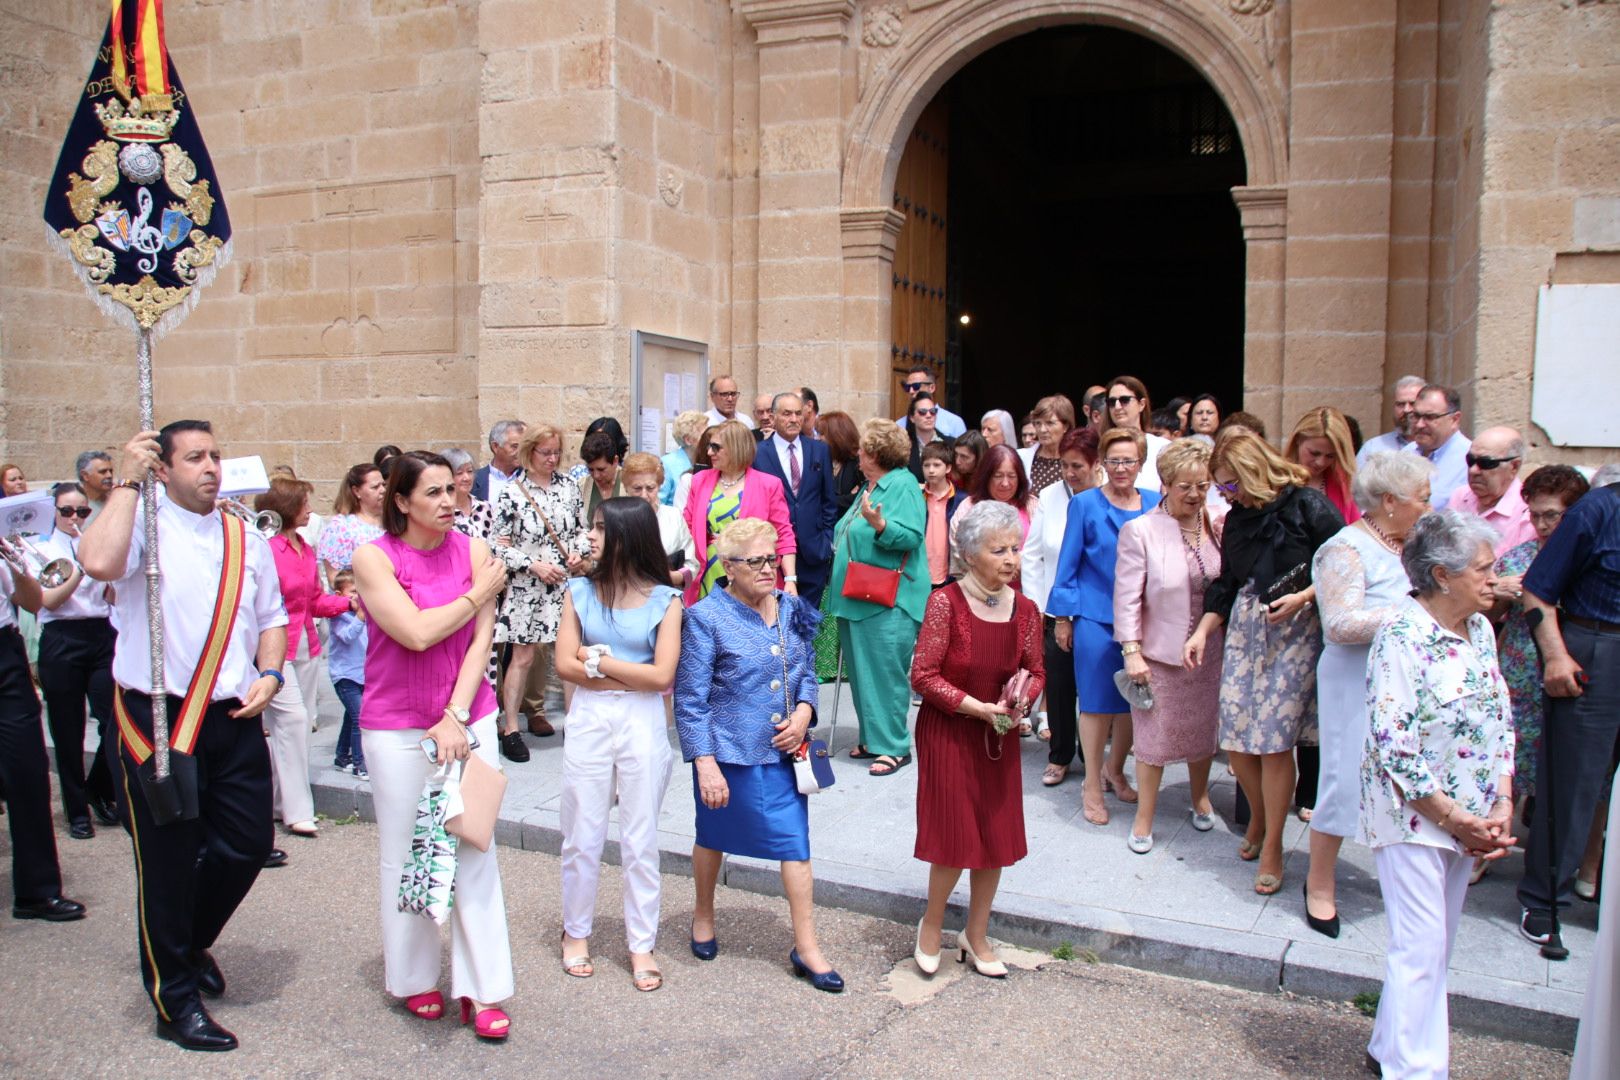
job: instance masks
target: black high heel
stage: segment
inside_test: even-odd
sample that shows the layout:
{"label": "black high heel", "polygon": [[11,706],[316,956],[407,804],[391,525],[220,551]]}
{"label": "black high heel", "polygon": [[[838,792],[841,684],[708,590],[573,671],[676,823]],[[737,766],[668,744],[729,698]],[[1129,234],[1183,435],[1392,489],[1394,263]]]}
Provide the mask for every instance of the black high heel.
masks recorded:
{"label": "black high heel", "polygon": [[1313,930],[1331,938],[1337,939],[1340,934],[1340,921],[1337,911],[1330,919],[1319,919],[1310,913],[1308,903],[1308,883],[1302,883],[1302,895],[1305,900],[1305,918],[1309,927]]}

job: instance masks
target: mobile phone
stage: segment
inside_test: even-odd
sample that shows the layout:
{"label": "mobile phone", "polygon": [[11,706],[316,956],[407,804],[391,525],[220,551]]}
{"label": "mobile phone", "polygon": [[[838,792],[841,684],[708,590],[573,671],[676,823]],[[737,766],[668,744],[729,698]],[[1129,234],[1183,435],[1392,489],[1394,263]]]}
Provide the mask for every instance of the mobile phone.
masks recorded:
{"label": "mobile phone", "polygon": [[[418,744],[429,761],[437,763],[438,757],[438,746],[436,741],[433,737],[429,736],[423,738]],[[476,749],[481,745],[474,731],[468,726],[466,733],[470,749]]]}

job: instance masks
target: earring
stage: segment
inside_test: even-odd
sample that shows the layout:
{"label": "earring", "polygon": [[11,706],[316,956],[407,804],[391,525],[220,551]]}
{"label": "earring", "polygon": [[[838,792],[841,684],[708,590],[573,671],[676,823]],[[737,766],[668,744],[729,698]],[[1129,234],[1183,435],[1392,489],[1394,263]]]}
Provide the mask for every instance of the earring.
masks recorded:
{"label": "earring", "polygon": [[1441,590],[1443,595],[1449,595],[1449,586],[1442,585]]}

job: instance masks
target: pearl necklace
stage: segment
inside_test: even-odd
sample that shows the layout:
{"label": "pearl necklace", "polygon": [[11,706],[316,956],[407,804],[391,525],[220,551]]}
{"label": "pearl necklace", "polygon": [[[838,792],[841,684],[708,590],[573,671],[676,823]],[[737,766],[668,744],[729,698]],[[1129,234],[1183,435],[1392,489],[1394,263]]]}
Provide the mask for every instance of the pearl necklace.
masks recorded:
{"label": "pearl necklace", "polygon": [[717,482],[718,486],[726,489],[730,489],[740,485],[743,481],[744,477],[739,474],[734,480],[728,480],[722,475]]}
{"label": "pearl necklace", "polygon": [[1363,516],[1361,522],[1374,537],[1392,553],[1400,554],[1404,546],[1403,542],[1391,537],[1382,530],[1372,518]]}

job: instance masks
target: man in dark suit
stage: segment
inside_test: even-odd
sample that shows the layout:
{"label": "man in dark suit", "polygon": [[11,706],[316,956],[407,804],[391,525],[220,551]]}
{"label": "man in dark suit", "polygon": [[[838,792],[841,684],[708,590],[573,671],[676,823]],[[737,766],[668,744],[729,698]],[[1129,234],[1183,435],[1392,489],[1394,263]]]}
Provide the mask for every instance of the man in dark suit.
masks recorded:
{"label": "man in dark suit", "polygon": [[[471,493],[472,497],[493,503],[506,483],[515,475],[519,467],[518,459],[519,447],[527,426],[520,420],[503,420],[497,422],[489,432],[488,443],[491,454],[491,463],[480,468],[475,473]],[[492,488],[492,469],[494,483]]]}
{"label": "man in dark suit", "polygon": [[797,393],[777,393],[772,402],[773,434],[759,443],[753,467],[783,481],[797,543],[797,588],[799,595],[817,607],[831,570],[833,530],[839,514],[830,457],[825,443],[802,438],[803,404]]}

